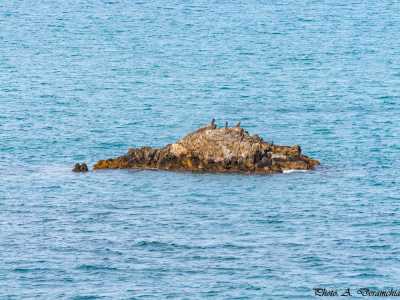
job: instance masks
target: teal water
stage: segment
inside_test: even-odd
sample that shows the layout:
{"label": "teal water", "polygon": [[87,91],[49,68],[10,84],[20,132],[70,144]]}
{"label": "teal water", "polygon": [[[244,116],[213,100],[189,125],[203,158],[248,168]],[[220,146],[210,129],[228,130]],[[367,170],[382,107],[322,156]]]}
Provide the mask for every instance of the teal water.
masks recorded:
{"label": "teal water", "polygon": [[[28,1],[0,1],[0,299],[312,299],[314,287],[347,288],[399,288],[400,276],[400,188],[400,2],[394,1],[183,1]],[[323,166],[314,172],[264,176],[223,175],[144,171],[109,171],[75,174],[70,171],[75,161],[95,161],[125,153],[127,148],[145,145],[158,146],[173,142],[188,132],[209,122],[214,116],[220,124],[241,122],[244,128],[278,144],[300,144],[306,154],[321,160]]]}

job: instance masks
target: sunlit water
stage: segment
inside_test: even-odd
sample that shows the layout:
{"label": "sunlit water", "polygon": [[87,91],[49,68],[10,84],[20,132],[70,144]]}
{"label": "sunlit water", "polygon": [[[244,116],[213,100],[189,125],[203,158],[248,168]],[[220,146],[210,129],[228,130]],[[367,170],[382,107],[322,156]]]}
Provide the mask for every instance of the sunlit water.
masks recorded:
{"label": "sunlit water", "polygon": [[[0,1],[0,299],[167,299],[245,299],[314,298],[313,287],[348,288],[399,288],[400,276],[400,192],[400,2],[393,1],[172,1],[16,1]],[[86,161],[92,165],[96,160],[123,154],[128,148],[145,145],[162,146],[209,122],[214,116],[221,126],[226,120],[233,124],[240,120],[245,129],[277,144],[300,144],[306,154],[321,160],[322,167],[312,172],[262,176],[203,174],[148,171],[106,171],[77,174],[70,172],[75,161]]]}

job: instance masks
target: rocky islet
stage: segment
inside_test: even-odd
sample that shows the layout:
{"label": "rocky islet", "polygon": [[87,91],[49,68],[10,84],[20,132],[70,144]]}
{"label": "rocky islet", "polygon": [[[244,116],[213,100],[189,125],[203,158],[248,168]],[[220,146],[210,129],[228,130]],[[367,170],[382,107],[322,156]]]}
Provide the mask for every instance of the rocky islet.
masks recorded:
{"label": "rocky islet", "polygon": [[[251,135],[238,124],[234,127],[228,127],[226,122],[224,128],[218,128],[213,118],[211,123],[187,135],[177,142],[161,148],[143,147],[129,149],[127,154],[118,157],[98,161],[94,166],[93,170],[108,169],[151,169],[185,171],[244,173],[266,174],[279,173],[291,170],[311,170],[319,165],[319,161],[303,155],[300,145],[288,146],[282,146],[267,142],[257,135]],[[76,164],[75,169],[80,170]],[[86,171],[83,166],[82,171]]]}

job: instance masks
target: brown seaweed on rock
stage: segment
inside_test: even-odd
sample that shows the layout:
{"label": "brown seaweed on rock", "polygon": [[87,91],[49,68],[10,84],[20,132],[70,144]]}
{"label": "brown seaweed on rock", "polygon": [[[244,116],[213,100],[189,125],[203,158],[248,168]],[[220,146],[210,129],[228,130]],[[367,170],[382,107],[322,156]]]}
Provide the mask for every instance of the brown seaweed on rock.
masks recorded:
{"label": "brown seaweed on rock", "polygon": [[129,149],[128,154],[115,158],[98,161],[94,166],[94,170],[103,169],[149,169],[172,170],[218,172],[242,172],[266,174],[291,170],[310,170],[319,165],[319,161],[302,155],[300,146],[280,146],[265,142],[257,135],[251,135],[238,125],[232,128],[217,128],[213,121],[211,124],[187,135],[176,143],[167,145],[162,148],[156,148],[146,147]]}

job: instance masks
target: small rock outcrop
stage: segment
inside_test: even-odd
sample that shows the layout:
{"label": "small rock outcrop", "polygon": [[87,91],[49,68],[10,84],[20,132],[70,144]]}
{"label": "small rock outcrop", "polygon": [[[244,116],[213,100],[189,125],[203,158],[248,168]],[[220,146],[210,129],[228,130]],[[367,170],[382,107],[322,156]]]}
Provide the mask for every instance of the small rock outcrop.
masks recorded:
{"label": "small rock outcrop", "polygon": [[214,120],[207,126],[199,129],[173,144],[169,144],[162,148],[143,147],[129,149],[128,153],[119,157],[98,161],[94,166],[94,170],[105,169],[150,169],[196,171],[213,172],[239,172],[265,174],[283,172],[287,170],[309,170],[320,164],[318,160],[312,159],[302,154],[300,146],[281,146],[266,142],[257,135],[251,135],[241,127],[239,122],[235,127],[229,128],[226,123],[225,128],[217,128]]}
{"label": "small rock outcrop", "polygon": [[74,166],[73,170],[71,171],[76,172],[88,172],[88,167],[86,163],[81,163],[83,164],[76,163]]}

